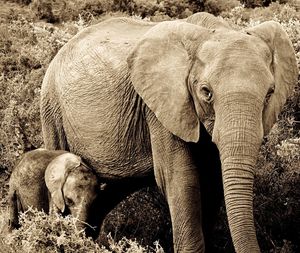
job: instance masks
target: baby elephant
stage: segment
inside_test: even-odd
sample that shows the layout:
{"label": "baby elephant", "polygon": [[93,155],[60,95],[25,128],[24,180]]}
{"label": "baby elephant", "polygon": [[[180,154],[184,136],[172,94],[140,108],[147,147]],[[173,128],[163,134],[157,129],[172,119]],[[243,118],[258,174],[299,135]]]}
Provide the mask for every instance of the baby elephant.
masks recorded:
{"label": "baby elephant", "polygon": [[37,149],[26,154],[13,171],[9,182],[10,220],[10,230],[19,226],[18,215],[18,211],[26,211],[30,206],[39,210],[43,210],[47,213],[52,212],[58,212],[64,215],[72,214],[73,216],[78,218],[78,228],[90,231],[90,227],[85,224],[93,224],[93,219],[92,214],[95,210],[101,190],[105,188],[105,184],[100,184],[96,173],[82,162],[81,158],[75,155],[65,151],[53,151],[42,149]]}

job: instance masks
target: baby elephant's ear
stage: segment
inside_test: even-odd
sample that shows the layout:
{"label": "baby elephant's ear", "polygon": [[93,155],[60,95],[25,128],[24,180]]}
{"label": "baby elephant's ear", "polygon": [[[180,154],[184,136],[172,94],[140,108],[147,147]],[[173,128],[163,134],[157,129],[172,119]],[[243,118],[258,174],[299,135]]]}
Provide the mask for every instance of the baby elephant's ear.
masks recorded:
{"label": "baby elephant's ear", "polygon": [[62,213],[65,211],[65,204],[63,192],[63,186],[69,173],[71,169],[78,167],[81,163],[81,158],[73,154],[69,153],[65,153],[55,158],[51,162],[47,167],[45,173],[45,179],[46,185],[50,193],[53,202]]}
{"label": "baby elephant's ear", "polygon": [[58,190],[53,191],[51,194],[52,201],[54,205],[58,208],[61,213],[64,213],[65,209],[65,203],[62,191],[61,189],[56,189]]}

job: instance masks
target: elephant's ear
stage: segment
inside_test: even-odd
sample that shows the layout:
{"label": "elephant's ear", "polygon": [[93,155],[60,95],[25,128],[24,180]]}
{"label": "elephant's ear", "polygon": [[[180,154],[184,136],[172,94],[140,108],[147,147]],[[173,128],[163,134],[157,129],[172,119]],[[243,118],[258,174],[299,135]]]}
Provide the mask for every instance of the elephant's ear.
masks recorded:
{"label": "elephant's ear", "polygon": [[81,158],[73,154],[69,153],[65,153],[57,157],[51,161],[47,167],[45,173],[45,179],[46,185],[51,195],[52,200],[59,210],[63,213],[65,209],[65,203],[62,189],[68,175],[71,170],[81,165]]}
{"label": "elephant's ear", "polygon": [[200,13],[196,13],[190,16],[186,19],[186,22],[204,27],[210,29],[232,29],[227,22],[226,22],[220,18],[216,17],[213,15],[206,12],[198,12]]}
{"label": "elephant's ear", "polygon": [[208,33],[206,29],[184,22],[169,21],[158,24],[146,33],[137,44],[128,58],[128,64],[132,83],[136,91],[166,129],[183,140],[189,142],[197,142],[200,135],[200,124],[199,119],[196,113],[194,104],[188,88],[187,82],[193,56],[198,45],[203,42]]}
{"label": "elephant's ear", "polygon": [[275,89],[268,102],[264,110],[263,115],[264,133],[267,134],[270,130],[276,121],[281,110],[288,96],[292,93],[293,89],[297,82],[298,74],[298,70],[296,61],[295,54],[292,44],[287,34],[280,25],[276,22],[272,21],[268,21],[247,30],[248,33],[261,38],[261,39],[267,43],[270,49],[273,54],[273,60],[272,64],[274,76],[275,85]]}

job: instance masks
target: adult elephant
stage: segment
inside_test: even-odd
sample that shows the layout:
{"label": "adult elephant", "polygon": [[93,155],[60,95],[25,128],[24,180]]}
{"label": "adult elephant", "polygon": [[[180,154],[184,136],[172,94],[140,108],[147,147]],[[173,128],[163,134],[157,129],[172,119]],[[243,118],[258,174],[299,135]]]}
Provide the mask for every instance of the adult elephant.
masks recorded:
{"label": "adult elephant", "polygon": [[[254,168],[263,136],[269,131],[297,80],[298,72],[294,52],[288,36],[278,23],[269,21],[244,31],[235,31],[224,22],[206,13],[197,13],[185,20],[170,21],[155,23],[124,18],[111,19],[85,29],[68,42],[59,52],[50,65],[43,82],[41,97],[41,112],[44,141],[47,149],[66,149],[78,154],[104,178],[116,178],[139,177],[146,175],[154,168],[155,180],[167,199],[172,221],[174,248],[176,252],[205,252],[201,214],[201,199],[208,196],[200,195],[201,169],[205,165],[204,160],[214,160],[217,152],[206,154],[197,150],[206,131],[203,125],[212,129],[212,142],[216,144],[220,153],[226,209],[232,238],[236,252],[260,252],[255,232],[253,213],[253,188]],[[207,146],[212,144],[208,138]],[[208,166],[206,170],[214,170]]]}

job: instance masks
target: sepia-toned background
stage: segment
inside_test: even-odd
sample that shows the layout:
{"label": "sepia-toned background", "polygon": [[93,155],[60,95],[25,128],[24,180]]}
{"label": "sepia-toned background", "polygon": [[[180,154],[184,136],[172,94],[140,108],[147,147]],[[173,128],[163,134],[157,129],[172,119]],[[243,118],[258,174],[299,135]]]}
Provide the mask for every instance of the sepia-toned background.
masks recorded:
{"label": "sepia-toned background", "polygon": [[[0,252],[69,252],[105,252],[92,241],[77,234],[71,220],[59,218],[50,218],[39,212],[35,216],[23,215],[23,228],[13,234],[8,238],[4,228],[7,215],[7,201],[8,179],[13,168],[24,152],[43,146],[39,110],[40,89],[43,77],[48,65],[59,49],[73,36],[82,29],[113,16],[133,16],[133,18],[157,21],[185,18],[198,11],[206,11],[223,18],[232,26],[239,29],[253,26],[267,20],[274,20],[279,22],[287,32],[295,49],[298,66],[300,68],[300,0],[284,0],[276,2],[269,0],[155,0],[31,0],[2,1],[0,3],[0,176]],[[263,252],[300,252],[300,89],[299,81],[294,93],[288,101],[278,121],[264,141],[257,164],[258,171],[255,181],[255,189],[254,210],[259,241]],[[152,251],[160,252],[160,247],[152,244],[157,239],[167,252],[171,244],[171,230],[167,207],[156,188],[147,188],[130,196],[109,214],[105,222],[104,232],[111,232],[110,247],[118,252],[131,247],[132,252],[144,252],[136,242],[125,240],[117,243],[124,235],[129,239],[137,238],[139,244],[152,246]],[[222,206],[214,236],[215,252],[233,252],[224,210]],[[63,235],[57,232],[62,227],[70,231]]]}

